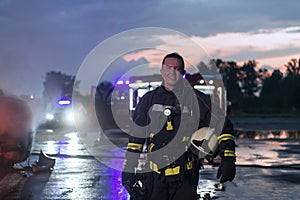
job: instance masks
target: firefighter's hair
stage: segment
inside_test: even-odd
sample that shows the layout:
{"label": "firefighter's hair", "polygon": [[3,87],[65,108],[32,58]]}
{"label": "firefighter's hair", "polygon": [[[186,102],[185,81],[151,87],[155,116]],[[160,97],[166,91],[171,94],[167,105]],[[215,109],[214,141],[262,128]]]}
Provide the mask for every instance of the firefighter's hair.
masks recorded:
{"label": "firefighter's hair", "polygon": [[185,66],[183,57],[179,54],[177,52],[173,52],[173,53],[168,54],[163,58],[162,65],[164,65],[166,59],[169,58],[176,58],[180,60],[182,69],[184,71]]}

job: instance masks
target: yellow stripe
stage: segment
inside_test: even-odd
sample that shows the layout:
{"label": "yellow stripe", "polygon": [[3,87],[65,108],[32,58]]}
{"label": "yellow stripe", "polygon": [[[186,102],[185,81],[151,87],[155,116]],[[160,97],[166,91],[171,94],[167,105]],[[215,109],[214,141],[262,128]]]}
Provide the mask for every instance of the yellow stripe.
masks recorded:
{"label": "yellow stripe", "polygon": [[234,140],[230,138],[224,138],[220,140],[219,139],[218,144],[219,144],[223,141],[230,140]]}
{"label": "yellow stripe", "polygon": [[165,175],[168,176],[172,175],[176,175],[180,173],[180,166],[176,166],[178,167],[171,168],[167,168],[165,171]]}
{"label": "yellow stripe", "polygon": [[222,141],[231,140],[235,140],[235,137],[233,135],[229,134],[223,134],[218,137],[218,141],[219,145]]}
{"label": "yellow stripe", "polygon": [[128,146],[141,147],[144,145],[137,143],[128,143],[127,147]]}
{"label": "yellow stripe", "polygon": [[234,150],[224,150],[224,152],[233,152],[234,154]]}
{"label": "yellow stripe", "polygon": [[[180,166],[177,166],[173,168],[169,167],[170,168],[165,169],[165,176],[176,175],[180,173]],[[158,169],[157,163],[156,165],[155,163],[151,161],[149,162],[150,164],[150,169],[159,174],[161,173]],[[189,170],[193,168],[193,166],[192,161],[189,161],[189,162],[185,164],[185,170]]]}
{"label": "yellow stripe", "polygon": [[185,151],[188,151],[189,149],[189,147],[187,146],[185,146]]}
{"label": "yellow stripe", "polygon": [[236,157],[235,154],[224,154],[224,157]]}
{"label": "yellow stripe", "polygon": [[235,152],[232,150],[224,150],[224,156],[227,157],[236,157]]}
{"label": "yellow stripe", "polygon": [[229,137],[234,139],[234,136],[230,134],[220,134],[222,135],[218,136],[218,139],[221,139],[223,137]]}
{"label": "yellow stripe", "polygon": [[156,164],[151,161],[150,162],[150,169],[151,169],[155,172],[159,174],[161,173],[158,169],[158,168],[157,164]]}
{"label": "yellow stripe", "polygon": [[152,150],[155,145],[154,143],[150,143],[149,148],[148,146],[148,151],[151,152],[152,152]]}
{"label": "yellow stripe", "polygon": [[137,151],[141,151],[141,149],[140,148],[128,147],[126,148],[132,150]]}
{"label": "yellow stripe", "polygon": [[193,165],[192,167],[192,161],[188,161],[190,162],[186,163],[186,169],[188,170],[192,169]]}
{"label": "yellow stripe", "polygon": [[127,149],[134,150],[142,151],[142,147],[143,145],[142,144],[134,143],[128,143],[127,148]]}
{"label": "yellow stripe", "polygon": [[182,142],[188,142],[190,139],[190,137],[186,136],[185,136],[182,138]]}

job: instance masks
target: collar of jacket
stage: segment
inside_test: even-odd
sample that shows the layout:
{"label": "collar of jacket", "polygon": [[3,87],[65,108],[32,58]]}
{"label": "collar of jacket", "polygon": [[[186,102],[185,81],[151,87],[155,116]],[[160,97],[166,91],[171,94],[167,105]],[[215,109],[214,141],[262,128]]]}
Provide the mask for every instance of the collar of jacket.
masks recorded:
{"label": "collar of jacket", "polygon": [[179,94],[183,92],[184,86],[183,82],[181,80],[172,91],[171,89],[171,91],[166,89],[164,85],[164,83],[162,83],[161,87],[165,92],[177,94],[179,93]]}

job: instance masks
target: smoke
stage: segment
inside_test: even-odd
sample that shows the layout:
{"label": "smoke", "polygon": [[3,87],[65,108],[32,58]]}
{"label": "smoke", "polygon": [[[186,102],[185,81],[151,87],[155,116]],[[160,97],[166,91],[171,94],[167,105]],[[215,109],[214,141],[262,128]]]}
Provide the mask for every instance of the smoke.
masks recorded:
{"label": "smoke", "polygon": [[15,163],[24,161],[28,157],[31,150],[33,139],[33,114],[29,106],[26,102],[15,96],[8,96],[3,94],[0,97],[0,161],[1,159],[0,167],[11,167]]}

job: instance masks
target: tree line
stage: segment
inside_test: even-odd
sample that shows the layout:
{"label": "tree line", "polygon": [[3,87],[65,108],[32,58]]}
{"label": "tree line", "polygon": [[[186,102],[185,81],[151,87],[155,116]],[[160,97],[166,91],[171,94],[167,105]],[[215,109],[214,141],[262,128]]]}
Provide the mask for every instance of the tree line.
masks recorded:
{"label": "tree line", "polygon": [[233,61],[225,61],[218,59],[213,60],[220,72],[223,78],[223,81],[227,91],[227,100],[231,102],[235,114],[243,113],[256,114],[300,114],[300,58],[298,59],[291,59],[288,63],[284,65],[286,73],[282,73],[278,68],[270,72],[267,69],[261,68],[257,70],[257,63],[255,60],[251,60],[240,65]]}
{"label": "tree line", "polygon": [[[221,59],[212,59],[211,62],[214,63],[222,76],[225,87],[227,91],[227,100],[231,103],[233,110],[233,114],[242,114],[246,113],[253,114],[300,114],[300,59],[291,59],[285,66],[285,74],[278,69],[276,69],[271,72],[267,69],[263,68],[257,69],[257,62],[254,60],[250,60],[241,65],[238,64],[234,61],[224,61]],[[68,75],[61,72],[51,71],[46,73],[45,79],[43,83],[44,87],[43,96],[48,102],[53,102],[63,96],[80,95],[77,90],[79,87],[80,82],[75,82],[75,76]],[[113,90],[113,86],[112,83],[99,83],[96,89],[96,97],[95,97],[99,104],[108,105],[110,100],[110,94]],[[197,67],[204,71],[205,64],[200,63]]]}

